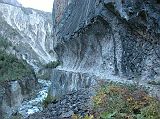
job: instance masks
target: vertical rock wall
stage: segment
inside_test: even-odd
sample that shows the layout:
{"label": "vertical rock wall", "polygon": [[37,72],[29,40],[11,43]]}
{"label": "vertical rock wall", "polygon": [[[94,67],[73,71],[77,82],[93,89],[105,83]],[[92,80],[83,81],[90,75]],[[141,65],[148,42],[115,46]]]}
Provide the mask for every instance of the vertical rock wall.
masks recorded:
{"label": "vertical rock wall", "polygon": [[[145,1],[141,0],[124,0],[120,1],[108,0],[61,0],[62,1],[55,0],[53,11],[54,28],[57,45],[56,44],[55,50],[58,56],[58,59],[64,63],[59,69],[63,72],[78,72],[82,74],[85,73],[92,75],[95,75],[104,79],[114,79],[118,78],[119,80],[123,78],[135,80],[139,79],[145,81],[153,79],[157,79],[160,75],[160,32],[160,4],[155,0],[149,0]],[[57,77],[55,74],[56,78],[53,75],[53,83]],[[63,80],[68,80],[73,78],[63,78]]]}

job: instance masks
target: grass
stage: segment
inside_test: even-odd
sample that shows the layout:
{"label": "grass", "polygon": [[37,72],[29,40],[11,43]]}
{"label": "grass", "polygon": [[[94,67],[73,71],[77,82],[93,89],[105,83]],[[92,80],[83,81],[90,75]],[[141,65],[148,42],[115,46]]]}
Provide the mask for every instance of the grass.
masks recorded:
{"label": "grass", "polygon": [[96,92],[95,96],[92,97],[93,105],[92,109],[91,109],[89,114],[88,114],[83,117],[79,115],[74,114],[73,116],[72,114],[72,119],[160,119],[160,102],[159,100],[155,98],[150,96],[147,89],[141,86],[138,86],[134,84],[130,84],[114,83],[115,82],[107,83],[104,82],[99,84],[99,87],[96,87]]}

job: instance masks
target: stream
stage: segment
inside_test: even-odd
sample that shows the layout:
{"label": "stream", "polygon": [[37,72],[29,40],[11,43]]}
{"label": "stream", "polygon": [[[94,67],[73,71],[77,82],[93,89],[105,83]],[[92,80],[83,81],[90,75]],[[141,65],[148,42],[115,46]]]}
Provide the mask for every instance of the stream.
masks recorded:
{"label": "stream", "polygon": [[38,81],[42,86],[42,88],[37,91],[39,92],[37,92],[35,97],[33,97],[29,100],[27,100],[23,101],[21,106],[19,107],[18,112],[25,118],[32,114],[36,112],[42,111],[43,110],[43,106],[42,104],[43,100],[47,97],[49,87],[51,84],[51,82],[46,80],[38,79]]}

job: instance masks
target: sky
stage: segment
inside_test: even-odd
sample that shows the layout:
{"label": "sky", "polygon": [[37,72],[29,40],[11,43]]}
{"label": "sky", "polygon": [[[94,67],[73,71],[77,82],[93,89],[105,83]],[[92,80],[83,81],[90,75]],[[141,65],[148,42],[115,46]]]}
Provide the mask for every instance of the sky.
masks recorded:
{"label": "sky", "polygon": [[55,0],[17,0],[18,2],[22,4],[22,6],[36,9],[48,12],[52,12],[53,2]]}

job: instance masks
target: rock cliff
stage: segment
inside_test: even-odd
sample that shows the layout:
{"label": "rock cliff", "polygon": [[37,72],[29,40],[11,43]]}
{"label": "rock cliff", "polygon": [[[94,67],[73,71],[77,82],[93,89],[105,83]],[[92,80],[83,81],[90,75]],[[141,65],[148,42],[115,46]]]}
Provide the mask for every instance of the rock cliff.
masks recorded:
{"label": "rock cliff", "polygon": [[[87,74],[90,79],[93,75],[97,79],[109,79],[116,80],[125,79],[142,81],[143,83],[148,80],[159,79],[160,73],[160,8],[160,4],[159,0],[54,0],[53,17],[53,22],[54,39],[57,44],[55,46],[55,50],[58,56],[58,58],[63,64],[58,70],[54,71],[53,81],[52,85],[53,89],[61,90],[61,92],[66,92],[64,90],[66,86],[71,90],[72,90],[74,86],[78,89],[78,87],[84,87],[87,83],[81,83],[84,85],[77,85],[87,78],[82,75]],[[63,82],[68,82],[67,79],[72,82],[64,84]],[[53,95],[56,93],[52,90]],[[73,82],[77,80],[77,83]]]}
{"label": "rock cliff", "polygon": [[[11,118],[11,116],[17,116],[19,112],[21,115],[25,117],[34,112],[39,111],[38,107],[40,107],[39,103],[45,98],[45,94],[47,95],[48,86],[46,86],[44,82],[40,86],[37,79],[33,71],[34,76],[31,76],[27,71],[27,75],[24,76],[17,80],[16,79],[11,81],[14,77],[18,77],[14,68],[19,68],[20,72],[19,73],[23,72],[21,68],[15,66],[19,59],[23,59],[27,61],[31,65],[32,65],[36,72],[43,64],[44,64],[49,62],[55,60],[54,56],[53,45],[53,39],[51,35],[52,27],[51,13],[47,13],[40,11],[28,8],[23,7],[15,0],[0,0],[0,37],[7,41],[8,39],[12,45],[5,49],[6,54],[12,54],[18,58],[16,61],[11,59],[8,60],[12,62],[11,65],[4,66],[3,62],[1,62],[0,67],[2,73],[1,66],[5,67],[10,66],[9,68],[13,73],[9,74],[8,71],[3,70],[6,75],[11,78],[7,81],[0,82],[0,119]],[[1,77],[2,80],[6,80],[5,78]],[[2,48],[0,48],[0,50],[5,50]],[[36,92],[38,91],[40,90],[40,93]],[[31,95],[35,93],[35,96]],[[4,47],[2,44],[0,46]],[[3,57],[0,61],[4,59]],[[16,73],[14,75],[14,70]],[[41,86],[41,90],[39,89]]]}
{"label": "rock cliff", "polygon": [[33,93],[37,86],[37,82],[38,83],[36,78],[34,77],[25,77],[25,78],[20,80],[14,81],[10,81],[0,82],[0,117],[3,119],[12,118],[10,117],[17,113],[19,108],[21,105],[23,100],[27,97],[29,97],[30,94]]}
{"label": "rock cliff", "polygon": [[14,46],[12,53],[18,55],[16,56],[21,57],[24,59],[35,68],[39,68],[37,67],[40,66],[40,64],[44,64],[54,60],[53,43],[51,32],[52,26],[51,13],[47,13],[32,9],[20,7],[13,6],[8,4],[0,3],[0,27],[1,27],[0,31],[0,35],[6,38],[11,41]]}
{"label": "rock cliff", "polygon": [[23,6],[16,0],[0,0],[0,3],[4,3],[16,6]]}

